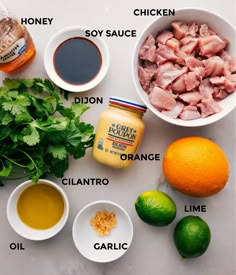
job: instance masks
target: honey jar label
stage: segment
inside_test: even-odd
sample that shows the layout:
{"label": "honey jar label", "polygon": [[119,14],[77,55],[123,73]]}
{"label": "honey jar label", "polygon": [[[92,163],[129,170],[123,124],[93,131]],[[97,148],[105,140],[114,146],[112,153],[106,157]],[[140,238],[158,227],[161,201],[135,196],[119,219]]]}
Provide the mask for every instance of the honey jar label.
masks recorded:
{"label": "honey jar label", "polygon": [[[19,56],[25,51],[26,47],[26,42],[24,38],[22,37],[14,43],[4,51],[0,54],[0,63],[7,63],[14,60],[15,59]],[[0,49],[2,49],[2,45],[0,45]]]}
{"label": "honey jar label", "polygon": [[0,21],[0,34],[1,38],[0,43],[0,64],[11,62],[21,55],[25,50],[26,49],[25,30],[24,26],[22,26],[15,20],[11,18],[4,18],[4,19]]}

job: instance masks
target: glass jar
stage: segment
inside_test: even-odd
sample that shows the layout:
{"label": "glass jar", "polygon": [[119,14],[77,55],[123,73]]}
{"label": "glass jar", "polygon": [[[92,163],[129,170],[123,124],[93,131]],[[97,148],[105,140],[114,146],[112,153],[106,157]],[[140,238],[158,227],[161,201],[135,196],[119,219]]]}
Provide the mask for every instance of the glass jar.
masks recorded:
{"label": "glass jar", "polygon": [[100,116],[98,124],[93,147],[93,155],[94,159],[103,164],[111,166],[115,168],[126,168],[130,166],[132,162],[132,160],[128,158],[123,158],[122,155],[128,155],[136,153],[139,145],[140,145],[143,135],[145,126],[143,120],[142,122],[142,117],[147,108],[144,106],[129,100],[124,99],[117,97],[110,97],[109,102],[109,106],[108,110],[104,111]]}
{"label": "glass jar", "polygon": [[5,7],[1,1],[0,3],[0,71],[8,73],[13,73],[22,69],[28,64],[32,61],[36,53],[35,47],[31,37],[27,30],[24,26],[20,24],[16,18],[10,14],[8,10]]}

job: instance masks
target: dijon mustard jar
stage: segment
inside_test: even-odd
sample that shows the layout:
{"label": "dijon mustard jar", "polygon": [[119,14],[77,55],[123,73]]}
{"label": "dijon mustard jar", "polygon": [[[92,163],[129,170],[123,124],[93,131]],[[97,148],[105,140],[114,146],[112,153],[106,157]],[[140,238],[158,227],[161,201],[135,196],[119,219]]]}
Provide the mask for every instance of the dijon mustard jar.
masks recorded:
{"label": "dijon mustard jar", "polygon": [[135,102],[118,97],[110,97],[108,109],[101,113],[98,124],[93,149],[93,155],[94,159],[101,163],[117,168],[126,168],[130,166],[132,162],[132,156],[137,150],[141,142],[143,135],[145,126],[142,117],[146,111],[146,107]]}

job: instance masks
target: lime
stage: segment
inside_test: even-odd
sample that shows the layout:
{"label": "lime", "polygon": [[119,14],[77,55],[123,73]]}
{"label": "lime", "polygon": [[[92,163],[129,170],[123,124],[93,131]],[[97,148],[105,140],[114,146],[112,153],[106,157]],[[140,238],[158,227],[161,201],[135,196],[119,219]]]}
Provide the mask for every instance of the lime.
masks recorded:
{"label": "lime", "polygon": [[186,216],[179,221],[175,228],[174,233],[174,239],[175,245],[180,254],[184,258],[193,258],[201,256],[207,249],[210,243],[211,235],[210,229],[208,225],[204,220],[197,216]]}
{"label": "lime", "polygon": [[151,191],[142,192],[144,193],[140,194],[135,203],[136,212],[142,221],[151,225],[156,226],[164,226],[169,224],[173,221],[176,216],[176,206],[173,200],[166,194],[160,191],[154,190],[149,190]]}

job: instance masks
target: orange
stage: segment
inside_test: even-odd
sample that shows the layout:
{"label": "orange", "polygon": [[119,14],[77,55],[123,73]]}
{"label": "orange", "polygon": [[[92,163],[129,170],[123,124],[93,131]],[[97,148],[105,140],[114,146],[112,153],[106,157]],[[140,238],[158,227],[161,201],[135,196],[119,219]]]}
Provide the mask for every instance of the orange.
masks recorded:
{"label": "orange", "polygon": [[163,158],[163,172],[168,182],[177,190],[188,195],[196,197],[206,197],[217,193],[222,190],[228,181],[229,171],[229,165],[226,156],[221,148],[216,143],[206,138],[198,137],[192,136],[194,137],[187,137],[178,139],[168,146]]}

